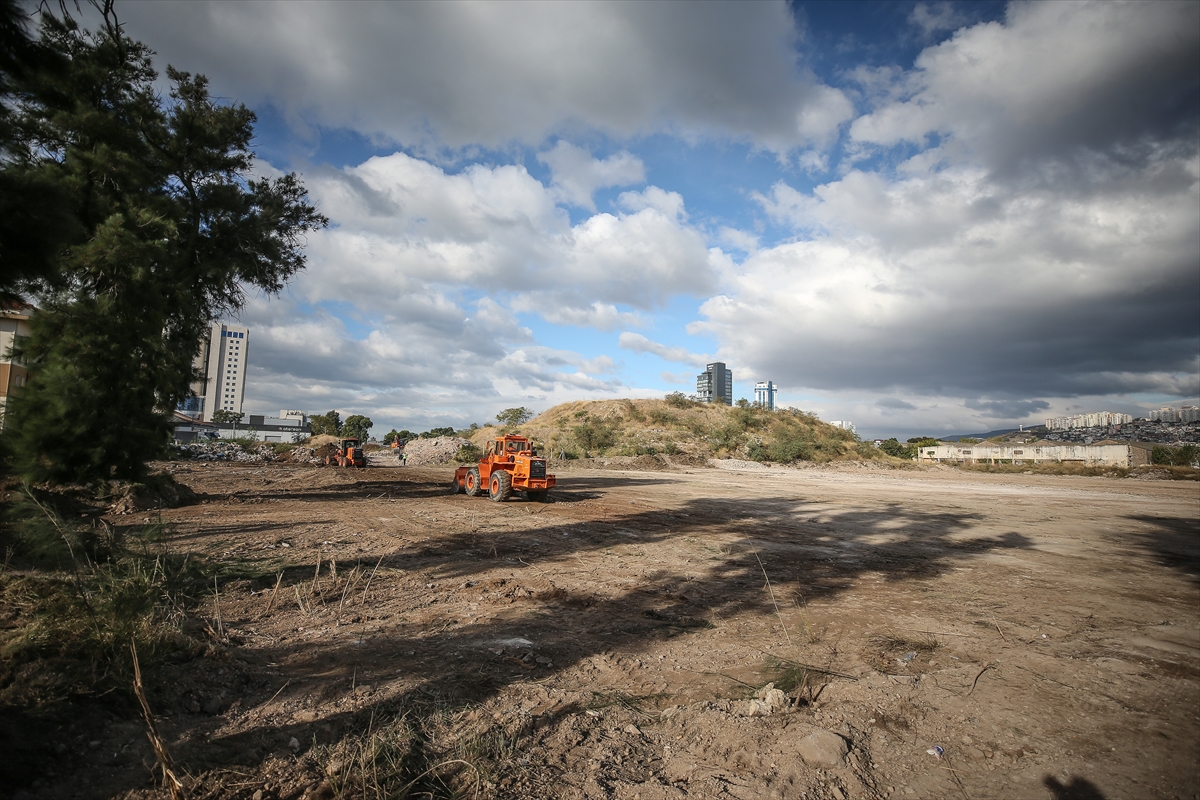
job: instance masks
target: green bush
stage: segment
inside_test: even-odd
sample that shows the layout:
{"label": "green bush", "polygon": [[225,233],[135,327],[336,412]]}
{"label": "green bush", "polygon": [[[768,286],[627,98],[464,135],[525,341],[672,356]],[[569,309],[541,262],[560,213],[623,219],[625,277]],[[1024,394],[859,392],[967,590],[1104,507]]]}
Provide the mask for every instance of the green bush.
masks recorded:
{"label": "green bush", "polygon": [[691,408],[701,404],[698,402],[688,397],[681,392],[676,391],[667,394],[664,399],[668,406],[682,409]]}
{"label": "green bush", "polygon": [[745,437],[744,428],[735,420],[729,424],[713,428],[708,438],[711,445],[717,450],[732,451],[740,447]]}
{"label": "green bush", "polygon": [[1190,444],[1179,447],[1173,447],[1158,445],[1152,448],[1151,460],[1154,465],[1191,467],[1200,456],[1200,448]]}
{"label": "green bush", "polygon": [[918,445],[914,444],[904,445],[900,444],[895,437],[883,441],[880,445],[879,449],[888,455],[898,458],[909,459],[916,457]]}
{"label": "green bush", "polygon": [[656,408],[649,411],[648,415],[651,422],[657,425],[666,426],[670,426],[677,422],[677,415],[663,409]]}
{"label": "green bush", "polygon": [[590,418],[586,414],[581,418],[581,423],[571,428],[572,437],[583,451],[585,457],[589,457],[593,451],[600,451],[612,446],[615,440],[615,430],[613,426],[603,421]]}
{"label": "green bush", "polygon": [[482,451],[474,443],[469,443],[460,447],[455,456],[454,461],[461,464],[477,463],[482,455]]}

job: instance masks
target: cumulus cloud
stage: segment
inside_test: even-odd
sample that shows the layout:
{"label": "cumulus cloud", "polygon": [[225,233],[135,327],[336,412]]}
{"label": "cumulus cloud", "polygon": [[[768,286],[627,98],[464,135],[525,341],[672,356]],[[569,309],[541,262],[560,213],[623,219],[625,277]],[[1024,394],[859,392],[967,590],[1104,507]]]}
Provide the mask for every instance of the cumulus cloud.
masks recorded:
{"label": "cumulus cloud", "polygon": [[[1006,20],[965,27],[948,40],[921,53],[915,70],[902,78],[906,96],[855,120],[849,131],[854,141],[887,147],[903,142],[928,144],[932,135],[944,137],[943,154],[950,158],[972,157],[998,173],[1061,183],[1069,166],[1086,181],[1098,155],[1122,164],[1144,165],[1156,159],[1163,143],[1172,142],[1193,153],[1200,101],[1200,3],[1167,1],[1152,3],[1114,2],[1014,2],[1009,5]],[[1035,172],[1047,157],[1062,162],[1048,174]]]}
{"label": "cumulus cloud", "polygon": [[296,285],[312,302],[329,297],[354,297],[364,306],[382,309],[431,284],[483,288],[490,293],[512,293],[514,309],[537,312],[549,320],[608,328],[637,321],[632,312],[617,310],[618,305],[646,311],[661,305],[673,294],[702,293],[712,288],[724,254],[708,250],[703,234],[687,225],[681,196],[654,187],[622,194],[624,212],[596,214],[574,225],[555,203],[554,194],[519,166],[471,166],[455,175],[427,162],[399,152],[344,169],[319,171],[310,178],[310,191],[324,212],[337,222],[337,227],[311,237],[312,268]]}
{"label": "cumulus cloud", "polygon": [[600,188],[637,184],[645,181],[645,169],[642,161],[624,150],[600,161],[593,158],[591,153],[564,140],[559,140],[551,150],[537,154],[537,159],[551,168],[553,184],[559,198],[572,205],[594,211],[593,193]]}
{"label": "cumulus cloud", "polygon": [[728,361],[748,363],[785,386],[884,392],[904,397],[955,396],[970,410],[996,416],[1029,414],[1053,398],[1141,392],[1193,397],[1198,379],[1200,260],[1200,163],[1195,146],[1200,7],[1194,4],[1040,3],[1011,5],[1005,22],[976,25],[923,52],[913,73],[888,75],[908,99],[890,100],[852,125],[851,139],[883,147],[934,143],[892,169],[849,169],[842,177],[803,193],[782,182],[756,198],[770,219],[795,231],[796,240],[755,251],[725,280],[723,291],[706,302],[694,331],[716,336]]}
{"label": "cumulus cloud", "polygon": [[796,65],[796,23],[785,2],[733,3],[351,3],[229,3],[212,1],[174,4],[130,3],[122,13],[128,30],[179,65],[208,74],[217,91],[255,105],[268,99],[294,118],[334,128],[349,128],[404,144],[455,148],[480,144],[493,147],[516,141],[537,145],[555,130],[580,125],[619,136],[661,131],[740,138],[778,152],[829,140],[853,112],[845,95]]}
{"label": "cumulus cloud", "polygon": [[926,36],[942,31],[955,30],[965,21],[965,17],[957,11],[951,3],[943,1],[934,3],[918,2],[914,7],[909,17],[909,22],[920,28]]}
{"label": "cumulus cloud", "polygon": [[[812,387],[913,388],[1094,394],[1117,388],[1111,373],[1140,374],[1143,388],[1150,389],[1158,374],[1186,375],[1194,371],[1200,278],[1196,271],[1197,179],[1179,185],[1071,198],[1048,192],[1004,193],[986,181],[983,172],[962,169],[897,180],[855,172],[804,197],[782,186],[763,205],[781,221],[796,213],[798,227],[818,231],[813,238],[763,249],[747,259],[724,293],[705,302],[696,331],[718,336],[731,361],[747,361],[779,382]],[[1195,164],[1163,165],[1186,176]]]}
{"label": "cumulus cloud", "polygon": [[[413,409],[428,406],[457,409],[460,424],[500,401],[525,405],[552,398],[604,397],[631,391],[616,374],[611,356],[589,357],[539,345],[519,315],[535,314],[550,322],[602,330],[637,327],[672,295],[709,290],[727,257],[707,248],[703,235],[689,226],[681,196],[653,187],[626,193],[617,213],[595,214],[574,225],[557,203],[556,188],[544,186],[519,165],[472,165],[453,175],[422,159],[398,153],[343,169],[317,169],[307,178],[311,196],[335,224],[309,238],[309,265],[279,302],[254,301],[243,316],[254,331],[252,377],[268,402],[310,409],[336,403],[352,408]],[[290,399],[278,396],[279,388],[297,386]]]}
{"label": "cumulus cloud", "polygon": [[692,353],[685,348],[676,346],[670,346],[655,342],[640,334],[629,332],[622,332],[619,337],[618,343],[621,348],[635,352],[648,353],[656,355],[665,360],[702,367],[713,359],[708,355]]}

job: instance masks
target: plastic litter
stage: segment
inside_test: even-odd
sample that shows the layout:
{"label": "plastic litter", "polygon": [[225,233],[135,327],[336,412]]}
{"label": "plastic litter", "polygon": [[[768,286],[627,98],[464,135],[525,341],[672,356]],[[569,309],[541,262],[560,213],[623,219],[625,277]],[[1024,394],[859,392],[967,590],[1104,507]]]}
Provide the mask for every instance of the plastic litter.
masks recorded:
{"label": "plastic litter", "polygon": [[910,662],[917,656],[917,652],[909,652],[904,654],[901,658],[906,663]]}
{"label": "plastic litter", "polygon": [[944,751],[940,746],[934,745],[925,752],[933,756],[940,761],[943,755]]}

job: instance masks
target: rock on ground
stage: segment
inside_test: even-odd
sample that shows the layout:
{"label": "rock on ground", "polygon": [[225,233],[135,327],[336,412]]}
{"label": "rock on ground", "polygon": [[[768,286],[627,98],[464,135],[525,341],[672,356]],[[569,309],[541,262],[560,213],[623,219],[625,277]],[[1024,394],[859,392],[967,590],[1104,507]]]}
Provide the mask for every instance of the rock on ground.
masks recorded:
{"label": "rock on ground", "polygon": [[827,730],[818,729],[804,737],[798,745],[798,753],[805,762],[812,766],[836,766],[842,763],[849,750],[846,740],[834,733]]}

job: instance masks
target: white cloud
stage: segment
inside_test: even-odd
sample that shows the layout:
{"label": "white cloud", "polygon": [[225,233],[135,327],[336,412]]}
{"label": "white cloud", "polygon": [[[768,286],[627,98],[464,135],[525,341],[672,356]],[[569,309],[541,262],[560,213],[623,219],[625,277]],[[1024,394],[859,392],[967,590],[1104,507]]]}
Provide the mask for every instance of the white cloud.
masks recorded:
{"label": "white cloud", "polygon": [[952,3],[944,1],[935,3],[919,2],[915,5],[909,17],[909,22],[920,28],[926,36],[942,31],[953,30],[959,27],[965,20],[964,16],[956,11]]}
{"label": "white cloud", "polygon": [[393,142],[431,147],[500,146],[516,141],[537,145],[553,132],[580,126],[619,136],[665,131],[687,135],[741,138],[776,152],[829,141],[853,110],[845,96],[796,64],[797,25],[786,3],[535,3],[531,2],[383,3],[238,3],[197,1],[177,4],[131,3],[122,8],[127,30],[181,67],[209,75],[217,92],[254,105],[269,100],[293,118],[333,128],[349,128]]}
{"label": "white cloud", "polygon": [[1195,148],[1196,76],[1200,71],[1200,4],[1014,3],[1005,22],[969,27],[921,54],[912,73],[861,71],[879,108],[851,125],[851,145],[877,148],[936,142],[892,169],[850,169],[840,178],[803,193],[780,181],[768,194],[753,195],[771,220],[794,230],[797,240],[754,251],[736,270],[722,272],[723,291],[706,302],[692,331],[718,337],[724,358],[786,386],[876,393],[860,402],[863,414],[894,413],[900,406],[877,403],[880,394],[919,407],[905,410],[912,419],[931,406],[913,398],[942,397],[937,413],[946,413],[947,397],[985,421],[1069,397],[1143,392],[1192,397],[1200,383],[1200,359],[1196,356],[1200,287],[1200,159]]}
{"label": "white cloud", "polygon": [[296,290],[313,302],[334,297],[348,298],[369,309],[382,310],[431,285],[468,287],[492,293],[511,293],[513,307],[552,319],[608,329],[637,321],[635,313],[617,310],[618,304],[645,312],[663,304],[672,294],[700,294],[710,289],[725,256],[708,250],[703,235],[687,225],[681,196],[654,187],[622,195],[624,212],[596,214],[573,226],[554,200],[553,193],[520,167],[474,165],[455,175],[422,160],[398,153],[343,170],[318,172],[309,179],[310,191],[322,210],[336,222],[336,228],[311,236],[312,268],[297,281]]}
{"label": "white cloud", "polygon": [[1152,175],[1127,175],[1087,195],[1042,189],[1017,192],[990,181],[985,170],[967,167],[898,178],[855,171],[806,195],[780,184],[760,202],[773,219],[794,226],[811,238],[758,250],[727,280],[725,292],[707,301],[693,332],[718,336],[722,355],[784,385],[832,389],[836,386],[938,392],[949,390],[1052,394],[1163,390],[1169,385],[1192,395],[1196,310],[1200,191],[1195,157],[1190,160],[1163,158]]}
{"label": "white cloud", "polygon": [[[854,121],[849,132],[857,142],[888,146],[904,142],[923,144],[934,134],[946,137],[945,155],[951,159],[972,158],[1002,174],[1028,168],[1046,158],[1070,158],[1082,151],[1103,153],[1127,163],[1144,159],[1143,147],[1150,141],[1183,135],[1193,153],[1197,106],[1195,77],[1200,71],[1200,3],[1170,1],[1150,3],[1112,2],[1014,2],[1009,5],[1006,21],[981,24],[960,30],[950,39],[921,53],[913,73],[900,80],[909,95]],[[1061,173],[1041,176],[1061,183]]]}
{"label": "white cloud", "polygon": [[455,175],[422,160],[399,153],[340,170],[317,170],[307,179],[312,197],[333,222],[332,228],[310,236],[309,265],[279,302],[254,301],[243,316],[254,332],[251,361],[258,402],[310,409],[327,406],[407,414],[388,424],[445,424],[445,414],[457,415],[458,425],[494,413],[497,403],[533,405],[551,400],[636,393],[618,377],[612,356],[588,357],[539,345],[518,315],[535,314],[550,322],[607,330],[645,325],[645,316],[677,294],[699,293],[715,285],[717,271],[728,268],[725,254],[707,249],[703,236],[689,225],[681,196],[653,187],[629,194],[616,214],[595,214],[574,225],[556,203],[556,188],[543,186],[519,166],[470,166]]}
{"label": "white cloud", "polygon": [[644,162],[624,150],[602,160],[597,160],[587,151],[560,139],[552,149],[538,154],[537,159],[550,167],[557,198],[572,205],[595,212],[593,193],[600,188],[637,184],[645,181]]}
{"label": "white cloud", "polygon": [[619,337],[618,343],[621,348],[635,352],[650,353],[656,355],[665,360],[702,367],[713,359],[709,356],[704,354],[695,354],[682,347],[665,345],[655,342],[640,334],[629,332],[622,332]]}

